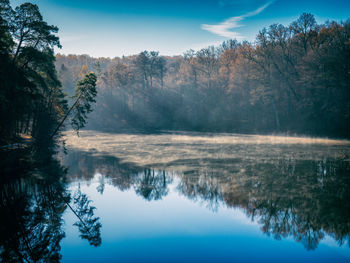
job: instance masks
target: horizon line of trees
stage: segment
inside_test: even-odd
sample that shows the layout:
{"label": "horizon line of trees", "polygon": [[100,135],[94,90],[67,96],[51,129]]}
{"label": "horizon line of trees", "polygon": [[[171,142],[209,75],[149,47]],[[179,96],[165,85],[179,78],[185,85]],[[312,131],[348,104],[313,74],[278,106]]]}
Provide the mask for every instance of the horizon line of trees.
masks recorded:
{"label": "horizon line of trees", "polygon": [[93,58],[86,55],[56,55],[56,66],[59,77],[66,91],[72,94],[75,81],[90,68],[98,74],[98,87],[97,106],[89,121],[88,128],[107,131],[142,130],[154,131],[161,130],[177,130],[256,133],[287,132],[301,134],[340,137],[350,137],[350,20],[343,22],[328,21],[324,24],[317,24],[313,14],[304,13],[288,26],[275,24],[261,30],[253,43],[229,40],[216,47],[211,46],[198,51],[190,50],[181,56],[161,56],[155,51],[145,51],[133,56],[112,59],[106,58]]}

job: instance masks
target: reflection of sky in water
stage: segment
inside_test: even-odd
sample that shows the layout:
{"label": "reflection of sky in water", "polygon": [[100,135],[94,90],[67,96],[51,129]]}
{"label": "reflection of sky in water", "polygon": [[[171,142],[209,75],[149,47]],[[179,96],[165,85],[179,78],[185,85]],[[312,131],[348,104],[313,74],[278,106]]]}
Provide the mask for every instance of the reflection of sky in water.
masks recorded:
{"label": "reflection of sky in water", "polygon": [[[83,131],[79,138],[67,132],[66,141],[69,153],[65,162],[69,169],[70,190],[74,192],[80,184],[82,192],[88,195],[102,224],[102,246],[97,248],[90,246],[86,240],[80,239],[78,229],[72,226],[76,219],[70,210],[65,210],[66,236],[62,243],[63,262],[209,262],[350,262],[350,250],[347,242],[340,247],[333,237],[325,234],[315,250],[308,250],[290,234],[280,240],[263,233],[259,215],[251,220],[255,205],[263,205],[256,212],[262,212],[265,218],[274,213],[266,202],[272,202],[282,216],[284,212],[294,215],[297,222],[290,224],[302,232],[305,224],[312,222],[311,230],[319,231],[341,231],[342,222],[349,222],[347,217],[342,220],[341,215],[349,216],[343,203],[347,195],[346,187],[349,183],[347,161],[337,162],[338,157],[343,160],[350,158],[350,141],[295,137],[188,133],[148,135],[113,134]],[[151,202],[146,200],[149,186],[159,187],[158,198],[150,197]],[[342,203],[337,209],[337,187],[346,189],[341,198]],[[166,171],[167,189],[162,189],[162,171]],[[327,216],[328,208],[333,209],[335,216]],[[318,218],[304,219],[311,215]],[[100,188],[103,180],[106,186]],[[314,207],[321,210],[314,213]],[[156,172],[155,177],[148,173]]]}
{"label": "reflection of sky in water", "polygon": [[[161,200],[149,202],[136,195],[134,190],[121,191],[109,184],[107,178],[103,195],[97,191],[101,175],[97,173],[91,181],[82,181],[80,185],[82,192],[87,194],[93,201],[92,205],[96,207],[96,215],[101,218],[102,228],[102,246],[97,248],[89,246],[87,241],[79,238],[79,234],[76,228],[72,226],[76,219],[71,211],[67,210],[64,219],[66,223],[66,237],[62,243],[62,262],[204,262],[344,262],[350,261],[350,250],[346,245],[339,248],[332,238],[326,237],[314,251],[307,251],[302,245],[289,238],[279,241],[265,235],[261,232],[257,223],[251,222],[240,209],[227,208],[222,204],[215,213],[199,202],[194,202],[179,194],[176,188],[179,179],[175,179],[169,187],[169,193]],[[71,184],[70,190],[75,191],[80,183],[76,182]]]}

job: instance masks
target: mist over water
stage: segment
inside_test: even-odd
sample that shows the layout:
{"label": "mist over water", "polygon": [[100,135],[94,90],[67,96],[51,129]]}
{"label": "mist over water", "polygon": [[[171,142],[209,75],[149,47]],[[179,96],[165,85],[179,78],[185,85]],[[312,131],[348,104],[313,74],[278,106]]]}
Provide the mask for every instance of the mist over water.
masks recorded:
{"label": "mist over water", "polygon": [[[77,257],[101,259],[107,261],[117,258],[123,261],[135,262],[142,259],[147,262],[160,262],[171,257],[174,262],[186,260],[208,262],[216,259],[222,262],[231,262],[235,259],[247,262],[278,262],[282,260],[288,262],[302,261],[315,262],[346,262],[350,257],[349,242],[350,208],[347,201],[350,196],[349,159],[350,141],[314,138],[252,135],[191,133],[167,133],[154,135],[136,134],[115,134],[90,131],[83,131],[78,138],[71,132],[66,132],[65,137],[68,155],[63,155],[63,164],[69,168],[67,179],[70,183],[69,189],[73,192],[79,189],[91,199],[102,224],[102,246],[96,250],[85,243],[75,244],[75,231],[68,226],[67,237],[62,244],[63,255],[67,255],[66,259],[72,259],[71,251],[75,249]],[[139,255],[131,255],[125,252],[135,248],[139,249]],[[74,221],[74,215],[67,213],[64,218],[68,222]],[[173,246],[183,252],[174,255]],[[118,251],[118,255],[113,258],[111,249]],[[248,250],[260,255],[257,259]],[[158,254],[159,249],[164,252]]]}
{"label": "mist over water", "polygon": [[[350,21],[347,17],[345,1],[239,1],[96,1],[37,0],[33,2],[0,0],[0,262],[260,262],[350,262]],[[110,52],[111,57],[90,57],[100,50]],[[253,28],[257,36],[251,43],[243,39],[253,39]],[[67,55],[67,44],[75,52]],[[112,47],[105,50],[98,41]],[[128,44],[127,51],[120,45],[123,41]]]}
{"label": "mist over water", "polygon": [[[322,160],[325,158],[343,158],[350,152],[350,141],[346,140],[340,140],[316,138],[251,135],[200,133],[183,133],[148,135],[103,133],[91,131],[81,131],[79,137],[75,136],[73,131],[68,131],[65,138],[68,147],[80,151],[89,151],[96,154],[102,154],[114,156],[118,158],[123,162],[132,163],[138,165],[156,168],[173,169],[184,171],[191,168],[191,161],[222,160],[223,164],[225,159],[238,159],[244,161],[259,161],[272,162],[280,158],[310,160]],[[184,166],[186,159],[190,161]]]}

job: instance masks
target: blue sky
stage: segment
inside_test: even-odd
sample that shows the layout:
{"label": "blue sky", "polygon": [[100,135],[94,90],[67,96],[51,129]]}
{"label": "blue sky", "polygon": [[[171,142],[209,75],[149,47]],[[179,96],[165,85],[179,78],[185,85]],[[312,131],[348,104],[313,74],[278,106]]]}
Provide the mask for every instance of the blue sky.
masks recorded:
{"label": "blue sky", "polygon": [[[308,12],[314,14],[318,23],[324,23],[327,19],[340,21],[350,18],[350,0],[334,0],[330,1],[318,0],[296,0],[292,1],[280,0],[179,0],[175,1],[165,0],[64,0],[32,0],[31,2],[38,5],[46,21],[51,24],[58,26],[60,30],[59,34],[63,48],[55,51],[64,54],[86,54],[96,57],[111,57],[136,54],[144,50],[157,50],[163,55],[178,55],[191,48],[196,50],[209,45],[216,45],[229,38],[236,38],[243,40],[253,41],[259,30],[274,23],[281,23],[287,25],[294,20],[303,12]],[[20,0],[10,0],[13,7],[27,1]]]}

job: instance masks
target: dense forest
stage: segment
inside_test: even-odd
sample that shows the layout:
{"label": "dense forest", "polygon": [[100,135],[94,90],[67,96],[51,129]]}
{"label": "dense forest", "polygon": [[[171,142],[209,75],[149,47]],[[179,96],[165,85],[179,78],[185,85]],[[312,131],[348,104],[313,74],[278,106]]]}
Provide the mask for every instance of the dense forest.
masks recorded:
{"label": "dense forest", "polygon": [[[54,47],[61,47],[57,34],[59,28],[46,24],[37,6],[30,3],[23,4],[13,9],[7,0],[0,0],[0,84],[0,137],[3,145],[14,140],[20,134],[29,134],[38,141],[44,141],[58,134],[67,118],[77,130],[85,126],[88,113],[92,112],[87,127],[91,129],[116,132],[125,131],[145,131],[176,130],[255,133],[283,133],[340,137],[350,137],[350,21],[318,24],[312,14],[302,13],[298,19],[287,26],[275,24],[261,30],[253,43],[228,40],[216,47],[212,46],[196,51],[190,50],[179,56],[161,56],[157,51],[145,51],[133,56],[118,58],[93,58],[86,55],[54,55]],[[91,106],[97,93],[95,107]]]}
{"label": "dense forest", "polygon": [[211,46],[198,51],[190,50],[180,56],[161,56],[156,51],[144,51],[137,55],[118,58],[93,58],[86,55],[56,55],[56,66],[59,77],[66,92],[72,95],[75,82],[91,69],[98,74],[98,90],[97,105],[89,120],[88,128],[115,132],[129,130],[141,131],[174,130],[257,133],[282,133],[342,137],[349,137],[350,131],[350,22],[327,22],[321,25],[317,24],[312,14],[302,13],[298,19],[287,26],[275,24],[261,30],[253,43],[229,40],[216,47]]}
{"label": "dense forest", "polygon": [[18,141],[25,136],[33,138],[37,145],[46,146],[52,145],[64,126],[64,122],[68,116],[74,129],[78,130],[85,125],[87,114],[92,111],[91,106],[96,95],[96,75],[89,71],[80,79],[76,81],[74,95],[72,99],[73,105],[69,107],[55,68],[55,63],[54,47],[62,47],[56,34],[59,29],[55,26],[49,25],[44,21],[37,5],[30,3],[25,3],[13,9],[8,0],[0,0],[0,130],[0,145]]}

